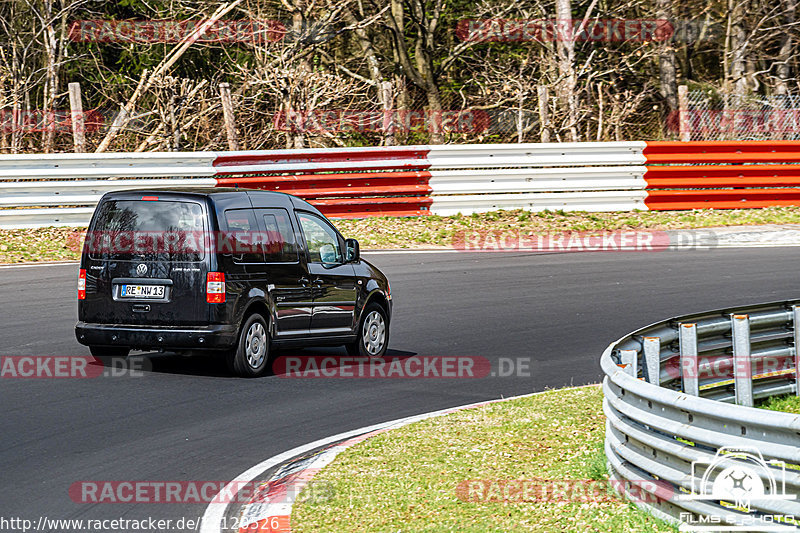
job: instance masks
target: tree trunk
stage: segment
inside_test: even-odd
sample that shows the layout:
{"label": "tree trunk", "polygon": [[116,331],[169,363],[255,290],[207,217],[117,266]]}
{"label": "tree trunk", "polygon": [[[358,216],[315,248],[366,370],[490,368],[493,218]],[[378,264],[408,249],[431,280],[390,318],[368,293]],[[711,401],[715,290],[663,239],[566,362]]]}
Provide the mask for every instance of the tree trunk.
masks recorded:
{"label": "tree trunk", "polygon": [[726,74],[726,83],[728,90],[732,90],[735,95],[740,96],[746,94],[747,90],[746,67],[746,36],[744,27],[743,12],[740,4],[738,0],[729,0],[728,5],[728,14],[726,44],[726,55],[729,56],[728,67]]}
{"label": "tree trunk", "polygon": [[56,34],[54,29],[53,8],[53,0],[43,0],[43,21],[44,29],[43,36],[45,48],[46,66],[46,79],[44,101],[44,113],[43,152],[48,153],[53,152],[55,135],[55,101],[58,89],[57,82]]}
{"label": "tree trunk", "polygon": [[571,0],[556,0],[556,16],[558,29],[556,37],[557,41],[557,49],[559,60],[559,82],[558,87],[559,99],[566,112],[567,118],[566,128],[568,133],[567,140],[573,142],[578,141],[577,118],[577,97],[576,93],[577,81],[574,65],[575,60],[574,33],[572,22],[572,15]]}
{"label": "tree trunk", "polygon": [[[660,93],[666,104],[666,116],[674,116],[678,109],[677,82],[677,63],[675,49],[673,42],[672,35],[660,42],[659,49],[659,67]],[[660,21],[673,21],[673,0],[657,0],[656,7],[656,18]]]}
{"label": "tree trunk", "polygon": [[775,93],[781,95],[785,95],[789,94],[789,87],[788,82],[791,76],[790,61],[792,57],[793,39],[789,29],[794,25],[796,13],[796,0],[783,0],[782,4],[786,29],[782,32],[780,49],[775,62],[776,68]]}
{"label": "tree trunk", "polygon": [[19,58],[19,50],[15,39],[12,44],[12,99],[11,136],[11,154],[19,153],[21,142],[21,127],[20,123],[21,113],[21,108],[22,76]]}
{"label": "tree trunk", "polygon": [[430,130],[430,140],[431,144],[443,144],[445,140],[445,136],[442,128],[443,118],[443,107],[440,94],[438,88],[435,83],[430,83],[426,88],[426,94],[429,111],[429,118],[428,123]]}
{"label": "tree trunk", "polygon": [[443,3],[437,0],[432,7],[424,4],[421,0],[413,0],[409,2],[412,10],[415,31],[413,60],[406,43],[405,28],[400,24],[403,20],[403,0],[392,0],[390,13],[384,17],[391,32],[393,49],[401,70],[413,83],[425,92],[428,104],[430,139],[431,144],[442,144],[445,139],[442,129],[442,117],[443,105],[434,70],[432,58],[435,44],[434,38],[441,14]]}
{"label": "tree trunk", "polygon": [[352,10],[346,8],[343,13],[348,24],[355,27],[354,32],[358,40],[361,50],[364,55],[370,74],[370,78],[376,90],[377,96],[383,112],[382,130],[384,135],[384,145],[389,146],[395,144],[395,134],[392,83],[385,81],[372,40],[364,28],[358,25],[358,20]]}

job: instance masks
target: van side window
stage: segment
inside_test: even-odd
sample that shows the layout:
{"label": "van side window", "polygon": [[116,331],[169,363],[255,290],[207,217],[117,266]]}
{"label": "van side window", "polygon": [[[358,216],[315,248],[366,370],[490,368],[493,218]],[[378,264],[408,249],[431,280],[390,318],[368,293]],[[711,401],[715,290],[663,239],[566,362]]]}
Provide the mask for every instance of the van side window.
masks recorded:
{"label": "van side window", "polygon": [[306,243],[309,256],[309,261],[312,263],[333,264],[342,263],[342,252],[337,233],[329,224],[319,217],[310,213],[302,212],[298,212],[298,217]]}
{"label": "van side window", "polygon": [[262,216],[266,233],[261,240],[266,263],[293,262],[298,261],[298,255],[293,228],[287,211],[281,209],[267,210],[258,210]]}
{"label": "van side window", "polygon": [[218,237],[218,252],[233,255],[235,262],[245,263],[262,262],[263,258],[257,246],[253,242],[253,237],[259,232],[252,209],[234,209],[225,211],[226,233]]}

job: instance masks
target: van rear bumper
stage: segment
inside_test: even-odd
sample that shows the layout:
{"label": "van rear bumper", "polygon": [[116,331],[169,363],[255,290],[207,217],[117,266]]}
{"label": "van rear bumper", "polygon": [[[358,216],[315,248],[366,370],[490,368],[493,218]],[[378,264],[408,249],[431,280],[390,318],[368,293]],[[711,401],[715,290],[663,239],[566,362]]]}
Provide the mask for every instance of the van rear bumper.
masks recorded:
{"label": "van rear bumper", "polygon": [[77,322],[75,329],[76,339],[82,344],[89,346],[115,346],[136,348],[145,350],[160,349],[220,349],[232,347],[236,343],[237,331],[235,326],[225,325],[212,325],[208,326],[179,328],[175,327],[159,328],[140,326]]}

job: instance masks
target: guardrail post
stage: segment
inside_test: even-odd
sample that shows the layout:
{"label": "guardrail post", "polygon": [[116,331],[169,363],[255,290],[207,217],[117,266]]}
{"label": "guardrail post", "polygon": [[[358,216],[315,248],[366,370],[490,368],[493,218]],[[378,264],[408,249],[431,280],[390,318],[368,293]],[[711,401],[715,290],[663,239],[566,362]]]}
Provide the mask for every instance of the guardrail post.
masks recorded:
{"label": "guardrail post", "polygon": [[638,376],[638,370],[637,366],[638,352],[635,350],[620,350],[620,358],[621,362],[624,367],[624,371],[628,374],[635,378],[639,377]]}
{"label": "guardrail post", "polygon": [[696,324],[681,324],[679,330],[680,362],[683,392],[695,396],[699,396],[699,371],[698,358],[697,335]]}
{"label": "guardrail post", "polygon": [[660,386],[660,355],[661,345],[659,337],[643,337],[643,349],[647,375],[647,381],[652,384]]}
{"label": "guardrail post", "polygon": [[750,328],[749,315],[731,315],[732,326],[733,348],[733,366],[736,404],[745,406],[752,407],[754,403],[753,392],[750,337]]}
{"label": "guardrail post", "polygon": [[795,373],[795,391],[797,396],[800,396],[800,306],[796,305],[793,308],[793,319],[794,351]]}

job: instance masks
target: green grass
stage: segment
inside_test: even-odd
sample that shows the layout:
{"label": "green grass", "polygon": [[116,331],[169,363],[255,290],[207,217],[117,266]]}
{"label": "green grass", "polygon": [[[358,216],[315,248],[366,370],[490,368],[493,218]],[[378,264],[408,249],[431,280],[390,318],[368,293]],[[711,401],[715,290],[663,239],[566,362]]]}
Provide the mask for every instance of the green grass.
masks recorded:
{"label": "green grass", "polygon": [[40,229],[0,230],[0,263],[12,263],[46,261],[77,260],[80,256],[79,252],[85,228],[42,228]]}
{"label": "green grass", "polygon": [[292,513],[292,527],[295,532],[344,531],[394,532],[439,531],[598,531],[672,531],[676,529],[642,512],[607,491],[602,497],[573,501],[484,501],[470,501],[455,489],[467,480],[484,480],[487,487],[490,480],[533,480],[546,481],[608,479],[602,449],[605,421],[602,411],[602,393],[599,385],[574,389],[565,389],[463,411],[417,423],[373,437],[347,450],[316,476],[308,489],[311,495],[315,483],[326,487],[326,498],[300,497]]}
{"label": "green grass", "polygon": [[781,411],[796,414],[800,414],[800,397],[793,395],[783,395],[766,399],[758,405],[761,408],[776,411]]}
{"label": "green grass", "polygon": [[[450,246],[454,237],[465,231],[518,231],[524,234],[539,234],[561,232],[616,230],[661,230],[768,224],[800,224],[800,207],[774,207],[761,209],[677,211],[645,211],[598,213],[551,211],[533,213],[525,211],[501,211],[472,215],[409,217],[377,217],[361,219],[339,219],[334,222],[345,236],[358,239],[363,249],[430,248]],[[44,228],[24,230],[0,230],[0,263],[64,260],[78,259],[80,237],[85,229],[59,228]]]}

